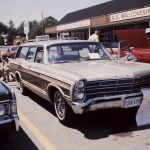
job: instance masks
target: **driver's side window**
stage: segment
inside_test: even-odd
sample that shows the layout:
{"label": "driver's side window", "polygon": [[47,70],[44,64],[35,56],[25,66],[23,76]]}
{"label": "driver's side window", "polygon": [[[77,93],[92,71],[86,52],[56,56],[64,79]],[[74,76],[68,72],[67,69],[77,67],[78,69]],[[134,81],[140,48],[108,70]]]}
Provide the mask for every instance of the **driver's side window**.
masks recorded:
{"label": "driver's side window", "polygon": [[30,47],[28,52],[27,55],[26,60],[33,62],[34,62],[34,58],[36,51],[36,47]]}

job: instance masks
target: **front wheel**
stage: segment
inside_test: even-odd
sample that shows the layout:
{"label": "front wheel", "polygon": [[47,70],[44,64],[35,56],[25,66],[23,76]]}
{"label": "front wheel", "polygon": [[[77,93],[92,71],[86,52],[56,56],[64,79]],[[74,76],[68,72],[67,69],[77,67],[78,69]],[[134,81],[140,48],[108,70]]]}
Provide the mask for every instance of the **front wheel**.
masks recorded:
{"label": "front wheel", "polygon": [[73,121],[74,117],[74,114],[72,110],[66,102],[62,95],[59,91],[56,91],[54,97],[54,106],[56,114],[60,122],[64,124],[69,124]]}
{"label": "front wheel", "polygon": [[19,79],[19,87],[20,91],[24,96],[27,92],[27,89],[23,84],[21,79]]}

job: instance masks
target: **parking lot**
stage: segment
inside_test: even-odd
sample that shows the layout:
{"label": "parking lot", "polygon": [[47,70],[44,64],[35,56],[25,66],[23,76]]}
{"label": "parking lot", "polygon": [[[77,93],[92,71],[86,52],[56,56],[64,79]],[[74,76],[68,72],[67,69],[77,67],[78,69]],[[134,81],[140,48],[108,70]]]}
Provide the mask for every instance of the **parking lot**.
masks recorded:
{"label": "parking lot", "polygon": [[0,6],[0,46],[0,150],[150,150],[150,1],[146,0],[121,0],[79,1],[81,0],[72,1],[66,0],[62,1],[37,1],[39,3],[15,0],[10,6],[10,2],[6,0]]}
{"label": "parking lot", "polygon": [[69,150],[73,148],[75,150],[89,150],[93,149],[96,150],[103,149],[107,150],[112,149],[124,149],[128,150],[133,149],[141,149],[145,150],[150,148],[150,144],[149,140],[150,136],[150,126],[137,127],[136,125],[134,111],[127,111],[113,110],[96,112],[77,117],[74,124],[67,126],[60,124],[50,104],[43,99],[39,97],[31,92],[28,92],[27,96],[22,96],[18,88],[17,82],[9,82],[10,87],[15,91],[17,97],[18,105],[18,109],[20,120],[20,129],[18,133],[14,133],[10,132],[6,129],[0,129],[1,134],[0,139],[0,146],[4,149],[13,149],[17,150],[24,149],[32,149],[30,150],[39,149],[47,149],[54,150],[52,149],[65,150]]}

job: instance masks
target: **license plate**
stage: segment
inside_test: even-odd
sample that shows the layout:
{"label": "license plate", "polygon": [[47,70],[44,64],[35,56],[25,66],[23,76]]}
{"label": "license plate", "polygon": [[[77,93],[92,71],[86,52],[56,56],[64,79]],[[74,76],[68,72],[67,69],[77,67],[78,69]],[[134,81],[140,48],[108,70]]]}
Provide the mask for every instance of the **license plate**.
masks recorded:
{"label": "license plate", "polygon": [[124,106],[124,108],[128,108],[138,106],[141,104],[142,98],[140,97],[131,97],[133,98],[129,98],[125,99]]}

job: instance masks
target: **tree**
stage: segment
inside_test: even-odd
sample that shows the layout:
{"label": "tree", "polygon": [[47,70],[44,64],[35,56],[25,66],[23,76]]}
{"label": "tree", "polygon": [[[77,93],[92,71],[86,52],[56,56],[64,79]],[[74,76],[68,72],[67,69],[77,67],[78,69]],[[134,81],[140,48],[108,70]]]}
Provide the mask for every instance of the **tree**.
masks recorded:
{"label": "tree", "polygon": [[4,39],[1,35],[0,38],[0,45],[4,45]]}
{"label": "tree", "polygon": [[53,26],[57,24],[58,21],[54,18],[52,16],[48,16],[50,17],[46,17],[42,22],[41,20],[40,24],[43,24],[44,28],[49,26]]}
{"label": "tree", "polygon": [[58,21],[54,18],[50,16],[44,19],[44,20],[39,22],[35,20],[31,22],[30,23],[30,31],[29,36],[31,39],[36,37],[36,36],[44,34],[45,27],[52,26],[56,25]]}
{"label": "tree", "polygon": [[24,22],[22,22],[16,30],[18,36],[25,37],[24,30]]}
{"label": "tree", "polygon": [[8,29],[8,44],[11,45],[13,44],[13,39],[16,35],[16,31],[15,26],[12,20],[10,20],[8,24],[9,24]]}
{"label": "tree", "polygon": [[58,21],[54,18],[51,16],[44,18],[44,20],[40,21],[40,27],[42,31],[43,35],[44,33],[44,31],[46,27],[48,27],[56,25]]}
{"label": "tree", "polygon": [[1,33],[4,32],[2,33],[7,33],[8,30],[6,25],[1,22],[0,23],[0,33]]}
{"label": "tree", "polygon": [[41,29],[38,22],[35,20],[31,22],[30,23],[30,30],[29,37],[32,39],[36,37],[37,36],[42,34],[42,30]]}
{"label": "tree", "polygon": [[7,33],[8,31],[7,26],[1,22],[0,23],[0,45],[4,45],[4,39],[3,35]]}

